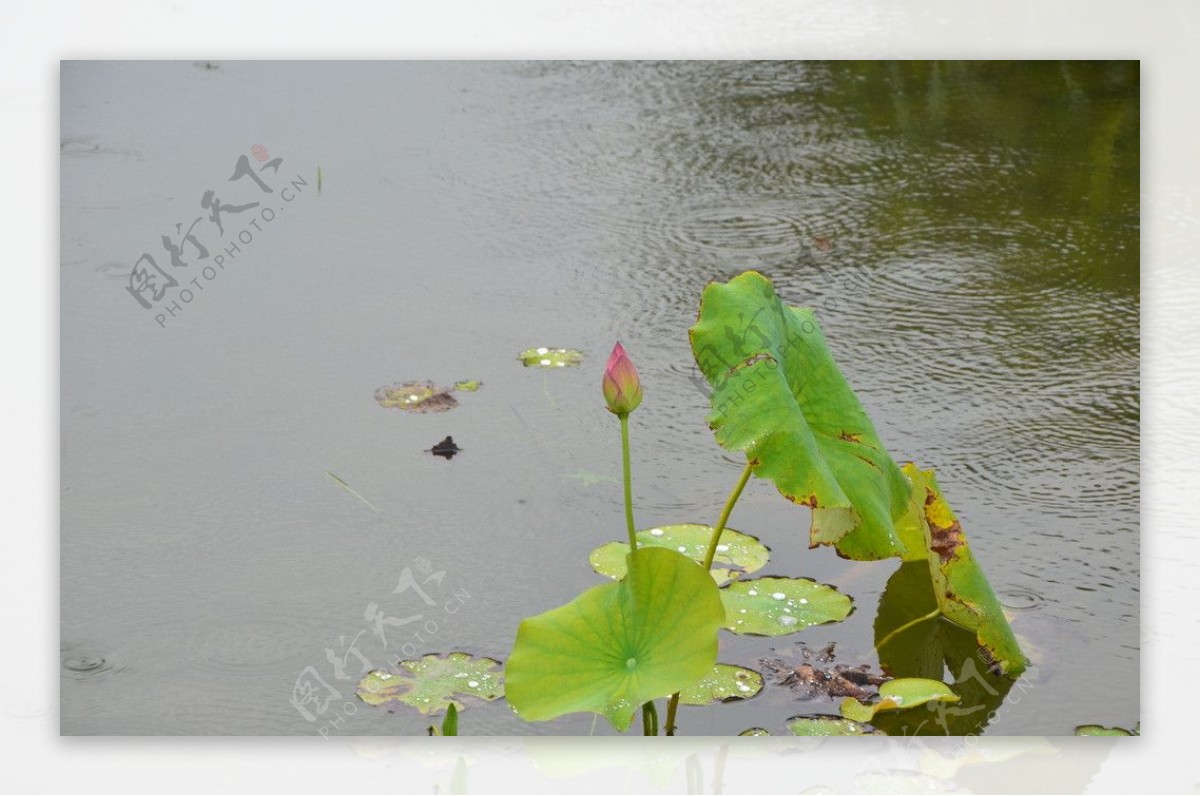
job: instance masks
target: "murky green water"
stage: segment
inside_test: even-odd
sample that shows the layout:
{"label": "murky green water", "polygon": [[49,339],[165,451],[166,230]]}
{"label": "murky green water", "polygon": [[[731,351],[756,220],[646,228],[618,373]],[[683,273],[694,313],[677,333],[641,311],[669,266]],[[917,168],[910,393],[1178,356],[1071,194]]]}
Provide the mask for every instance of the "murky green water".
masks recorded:
{"label": "murky green water", "polygon": [[[895,457],[934,467],[1035,666],[999,707],[989,734],[1066,734],[1079,723],[1132,725],[1138,716],[1139,105],[1137,65],[1065,63],[489,63],[303,64],[222,62],[211,69],[191,64],[65,63],[62,70],[62,729],[66,733],[418,734],[426,720],[364,707],[352,695],[359,670],[404,656],[459,649],[503,658],[521,617],[559,605],[593,582],[586,553],[623,533],[617,427],[598,394],[604,356],[619,337],[640,367],[647,398],[632,420],[638,525],[713,521],[741,465],[716,446],[703,422],[708,403],[686,341],[704,283],[755,267],[790,301],[817,306],[832,348]],[[742,663],[836,640],[839,662],[871,663],[876,602],[896,563],[857,564],[806,546],[808,512],[752,482],[730,522],[773,548],[766,575],[801,574],[838,585],[857,601],[849,621],[777,640],[723,636],[721,660]],[[773,685],[747,703],[681,711],[682,732],[727,734],[837,707]],[[377,387],[423,379],[484,381],[448,414],[407,415],[374,402]],[[527,726],[497,703],[463,713],[464,734],[588,733],[590,717]],[[179,283],[145,310],[128,290],[130,270],[144,251]],[[582,368],[524,369],[516,354],[541,345],[584,349]],[[318,674],[325,712],[293,706],[297,681]],[[465,452],[448,462],[424,452],[449,434]],[[211,188],[218,204],[249,209],[224,211],[221,235],[201,200]],[[162,236],[178,244],[186,267],[172,268]],[[241,155],[271,193],[234,169]],[[183,240],[192,220],[208,259]],[[406,566],[424,590],[397,590]]]}

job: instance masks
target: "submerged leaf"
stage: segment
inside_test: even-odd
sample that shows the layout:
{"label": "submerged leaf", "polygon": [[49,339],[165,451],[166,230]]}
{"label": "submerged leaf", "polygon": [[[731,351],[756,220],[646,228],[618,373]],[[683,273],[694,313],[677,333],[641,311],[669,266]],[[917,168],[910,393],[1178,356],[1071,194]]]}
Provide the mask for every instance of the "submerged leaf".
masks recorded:
{"label": "submerged leaf", "polygon": [[910,508],[898,526],[909,550],[905,560],[928,559],[933,590],[943,615],[952,622],[976,632],[978,644],[987,651],[995,668],[1010,676],[1019,675],[1026,667],[1026,661],[999,602],[981,568],[974,558],[961,525],[941,492],[933,470],[922,470],[912,463],[907,463],[903,471],[912,483]]}
{"label": "submerged leaf", "polygon": [[538,347],[524,350],[518,356],[524,366],[550,369],[580,365],[584,354],[577,349]]}
{"label": "submerged leaf", "polygon": [[745,453],[757,476],[771,480],[786,498],[812,508],[810,545],[832,544],[842,556],[862,560],[882,559],[905,552],[893,523],[906,511],[910,485],[882,445],[867,414],[830,354],[812,309],[784,306],[767,277],[750,270],[725,284],[711,283],[705,288],[698,321],[689,331],[694,357],[713,389],[708,420],[721,447]]}
{"label": "submerged leaf", "polygon": [[507,699],[519,716],[530,721],[548,720],[571,712],[590,711],[603,714],[618,731],[625,732],[642,703],[687,689],[709,673],[717,660],[717,632],[724,615],[716,584],[699,565],[675,551],[659,548],[639,549],[630,574],[621,581],[590,588],[570,603],[521,622],[513,651],[505,670]]}
{"label": "submerged leaf", "polygon": [[756,696],[762,689],[764,682],[760,674],[752,670],[735,665],[718,663],[709,674],[690,687],[680,692],[680,703],[688,705],[705,705],[715,702],[722,702],[746,699]]}
{"label": "submerged leaf", "polygon": [[777,636],[795,632],[814,625],[844,620],[851,613],[852,600],[832,587],[807,579],[766,577],[758,579],[734,582],[719,591],[726,610],[725,627],[735,633],[770,636]]}
{"label": "submerged leaf", "polygon": [[357,695],[365,703],[376,706],[391,702],[398,702],[417,708],[422,714],[431,714],[444,710],[453,703],[459,711],[467,709],[461,701],[461,697],[476,697],[490,702],[503,695],[504,689],[500,674],[496,669],[501,662],[485,657],[476,658],[464,652],[452,652],[444,657],[434,654],[427,655],[418,660],[401,660],[393,669],[370,671],[357,685]]}
{"label": "submerged leaf", "polygon": [[870,722],[878,712],[907,709],[933,701],[944,702],[956,702],[961,699],[950,687],[940,681],[922,678],[903,678],[887,681],[879,689],[879,700],[870,704],[865,704],[851,697],[844,698],[839,709],[845,718],[860,722]]}
{"label": "submerged leaf", "polygon": [[[755,537],[726,528],[722,533],[713,561],[711,572],[718,584],[724,584],[733,577],[758,571],[769,561],[769,550]],[[697,524],[679,524],[658,527],[637,532],[638,547],[663,547],[675,550],[699,563],[704,560],[713,530],[710,526]],[[589,562],[597,573],[616,579],[624,578],[629,545],[625,542],[610,542],[595,549],[589,556]]]}
{"label": "submerged leaf", "polygon": [[787,727],[790,733],[795,736],[838,736],[877,735],[882,734],[863,723],[836,716],[818,715],[797,717],[787,720]]}

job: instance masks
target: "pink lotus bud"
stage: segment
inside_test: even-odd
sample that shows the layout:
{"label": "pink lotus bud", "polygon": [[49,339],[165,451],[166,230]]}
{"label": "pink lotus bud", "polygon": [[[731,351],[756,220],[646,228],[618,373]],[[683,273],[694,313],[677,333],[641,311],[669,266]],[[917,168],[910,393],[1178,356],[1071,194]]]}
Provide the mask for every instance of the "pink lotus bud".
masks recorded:
{"label": "pink lotus bud", "polygon": [[619,415],[630,413],[640,405],[643,395],[637,371],[634,365],[619,342],[614,347],[605,369],[602,382],[602,389],[609,411]]}

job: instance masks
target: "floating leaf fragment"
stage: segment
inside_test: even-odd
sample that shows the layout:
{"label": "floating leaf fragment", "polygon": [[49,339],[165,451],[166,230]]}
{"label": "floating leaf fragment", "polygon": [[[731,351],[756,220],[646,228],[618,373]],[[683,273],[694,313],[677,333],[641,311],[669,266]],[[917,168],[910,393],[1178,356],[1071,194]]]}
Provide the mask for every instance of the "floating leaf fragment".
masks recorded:
{"label": "floating leaf fragment", "polygon": [[458,405],[458,401],[450,393],[450,389],[436,386],[433,382],[417,382],[413,381],[377,389],[375,393],[375,399],[383,408],[393,408],[415,413],[431,413],[448,411]]}
{"label": "floating leaf fragment", "polygon": [[[724,584],[733,577],[757,571],[766,565],[770,550],[754,537],[728,528],[723,531],[716,551],[711,572],[718,584]],[[700,524],[676,524],[652,528],[637,532],[638,547],[663,547],[675,550],[698,562],[703,562],[712,534],[712,527]],[[613,541],[597,548],[589,555],[589,562],[597,573],[616,579],[624,578],[625,572],[625,559],[629,551],[629,543]]]}
{"label": "floating leaf fragment", "polygon": [[522,351],[518,356],[524,366],[549,369],[580,365],[583,358],[582,350],[564,348],[537,347]]}
{"label": "floating leaf fragment", "polygon": [[478,380],[459,380],[454,384],[454,389],[458,391],[469,392],[474,392],[480,389],[483,383]]}
{"label": "floating leaf fragment", "polygon": [[957,702],[961,699],[950,687],[941,681],[923,678],[901,678],[888,681],[879,687],[879,700],[870,704],[865,704],[849,696],[839,705],[842,716],[853,721],[870,722],[877,712],[907,709],[933,701],[944,702]]}
{"label": "floating leaf fragment", "polygon": [[702,706],[715,702],[725,702],[746,699],[756,696],[763,687],[763,676],[754,671],[737,665],[717,663],[711,672],[693,685],[680,692],[680,700],[681,704]]}
{"label": "floating leaf fragment", "polygon": [[852,600],[832,587],[804,578],[766,577],[752,580],[736,581],[719,590],[726,612],[725,627],[738,634],[777,636],[799,631],[814,625],[844,620],[852,612]]}
{"label": "floating leaf fragment", "polygon": [[836,716],[826,715],[795,717],[787,721],[787,727],[790,733],[795,736],[837,736],[880,735],[878,731],[863,723]]}
{"label": "floating leaf fragment", "polygon": [[739,733],[739,737],[744,736],[769,736],[772,734],[767,730],[760,727],[752,727]]}
{"label": "floating leaf fragment", "polygon": [[1104,727],[1100,725],[1080,725],[1075,728],[1074,733],[1075,736],[1132,736],[1140,734],[1136,731],[1132,731],[1117,727]]}
{"label": "floating leaf fragment", "polygon": [[503,695],[504,690],[499,661],[485,657],[475,657],[463,652],[452,652],[445,656],[434,654],[427,655],[418,660],[400,660],[393,669],[370,671],[357,685],[357,696],[368,705],[377,706],[390,702],[399,702],[415,708],[427,715],[444,710],[453,703],[460,712],[468,706],[461,701],[465,697],[474,697],[490,702]]}

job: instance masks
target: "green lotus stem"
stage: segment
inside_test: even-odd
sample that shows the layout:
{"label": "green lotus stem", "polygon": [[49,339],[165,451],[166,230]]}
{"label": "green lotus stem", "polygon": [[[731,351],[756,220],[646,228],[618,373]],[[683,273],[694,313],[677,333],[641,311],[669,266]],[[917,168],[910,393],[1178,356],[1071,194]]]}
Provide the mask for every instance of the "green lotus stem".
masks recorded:
{"label": "green lotus stem", "polygon": [[940,606],[929,613],[908,622],[892,631],[881,641],[875,645],[875,650],[879,650],[895,637],[910,628],[925,621],[938,617],[942,612]]}
{"label": "green lotus stem", "polygon": [[[753,472],[753,462],[748,462],[727,500],[714,528],[702,567],[707,571],[711,569],[719,541],[721,535],[732,511]],[[678,692],[670,697],[668,704],[665,728],[665,735],[673,736],[676,728],[675,721],[680,696]]]}
{"label": "green lotus stem", "polygon": [[713,532],[703,565],[704,570],[709,570],[712,565],[721,534],[733,509],[753,471],[753,462],[748,462],[732,492],[727,500]]}
{"label": "green lotus stem", "polygon": [[658,719],[656,707],[652,700],[643,704],[643,734],[646,736],[658,736]]}
{"label": "green lotus stem", "polygon": [[676,728],[675,722],[680,696],[678,692],[670,696],[668,703],[666,721],[664,728],[665,735],[670,736],[674,736]]}
{"label": "green lotus stem", "polygon": [[631,553],[636,553],[637,547],[636,535],[633,514],[631,478],[630,450],[628,430],[628,412],[618,414],[620,422],[622,441],[624,499],[626,519]]}

